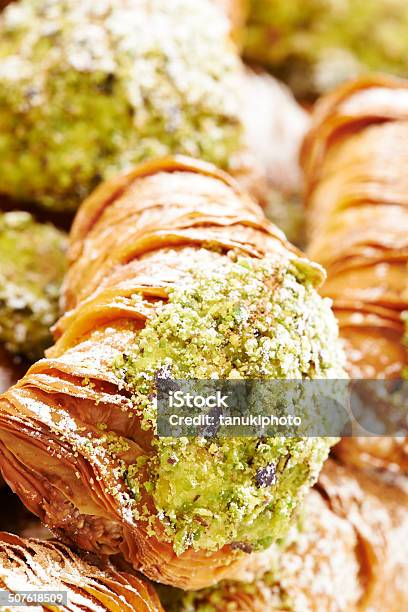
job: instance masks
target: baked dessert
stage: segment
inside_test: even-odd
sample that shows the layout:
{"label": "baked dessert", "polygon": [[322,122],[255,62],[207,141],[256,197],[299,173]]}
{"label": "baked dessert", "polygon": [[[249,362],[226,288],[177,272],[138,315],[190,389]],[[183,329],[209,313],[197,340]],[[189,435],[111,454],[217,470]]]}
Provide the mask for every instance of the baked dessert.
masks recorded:
{"label": "baked dessert", "polygon": [[[306,202],[310,241],[307,253],[325,267],[328,275],[321,294],[332,298],[334,311],[338,320],[348,359],[348,371],[351,378],[390,381],[387,401],[382,398],[383,386],[371,385],[372,401],[384,406],[384,423],[391,423],[384,430],[397,433],[400,429],[392,423],[393,416],[406,411],[406,397],[400,398],[397,382],[401,377],[407,362],[407,354],[403,344],[403,313],[407,308],[408,215],[405,164],[408,157],[408,83],[391,77],[373,76],[344,85],[322,100],[316,107],[311,130],[305,140],[302,155],[307,194]],[[396,437],[374,437],[344,438],[336,450],[343,460],[360,465],[373,465],[408,472],[408,450],[407,437]]]}
{"label": "baked dessert", "polygon": [[0,401],[0,463],[4,478],[32,512],[68,542],[92,552],[111,555],[119,553],[151,579],[185,588],[201,588],[233,574],[249,560],[251,551],[266,549],[286,532],[295,509],[316,478],[335,438],[302,437],[248,438],[157,438],[156,430],[155,382],[159,378],[330,378],[344,377],[342,352],[337,342],[337,326],[328,302],[319,296],[316,288],[323,279],[323,269],[304,258],[264,216],[261,209],[227,176],[210,165],[179,157],[146,164],[100,187],[80,208],[71,233],[70,266],[64,285],[65,314],[55,327],[56,345]]}

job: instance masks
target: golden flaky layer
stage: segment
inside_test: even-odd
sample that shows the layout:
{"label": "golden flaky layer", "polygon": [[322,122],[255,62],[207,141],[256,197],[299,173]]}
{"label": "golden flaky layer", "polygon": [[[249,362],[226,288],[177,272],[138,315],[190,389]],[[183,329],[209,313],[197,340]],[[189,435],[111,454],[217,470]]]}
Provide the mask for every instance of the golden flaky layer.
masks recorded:
{"label": "golden flaky layer", "polygon": [[79,610],[123,612],[121,611],[160,612],[162,608],[154,589],[146,582],[136,576],[116,571],[99,560],[97,566],[79,557],[63,544],[56,541],[42,541],[34,539],[25,539],[2,532],[0,536],[0,588],[11,593],[22,591],[38,591],[40,597],[42,592],[53,591],[66,595],[67,602],[57,606],[37,604],[36,610],[48,610],[53,609],[74,611]]}
{"label": "golden flaky layer", "polygon": [[358,565],[358,577],[363,592],[355,608],[360,611],[379,612],[383,610],[394,612],[405,609],[408,605],[407,554],[406,541],[408,533],[408,515],[407,511],[408,495],[405,478],[391,478],[385,473],[381,475],[376,472],[352,470],[329,460],[322,472],[318,487],[332,511],[352,526],[356,536],[356,544],[354,552]]}
{"label": "golden flaky layer", "polygon": [[[154,455],[152,430],[144,430],[139,412],[130,410],[131,403],[125,391],[120,391],[112,365],[134,340],[136,331],[143,328],[155,303],[167,297],[169,287],[180,281],[195,252],[204,247],[224,258],[231,250],[255,258],[268,255],[305,266],[318,284],[322,279],[322,269],[303,260],[297,250],[289,245],[282,234],[264,218],[262,211],[227,176],[208,165],[183,158],[175,158],[147,164],[100,187],[84,204],[74,222],[69,255],[72,263],[64,287],[65,314],[56,326],[57,342],[44,359],[35,364],[21,381],[0,399],[0,463],[4,477],[28,508],[68,542],[92,552],[111,555],[121,552],[133,565],[152,579],[186,588],[201,588],[234,575],[247,561],[248,555],[229,544],[215,552],[190,548],[178,556],[164,536],[164,526],[154,514],[153,499],[142,486],[138,506],[155,516],[153,523],[140,520],[134,512],[133,500],[119,473],[122,466],[135,463],[141,455]],[[109,454],[109,438],[104,439],[96,424],[121,439],[126,438],[126,445]],[[135,294],[143,294],[145,301],[134,300]]]}
{"label": "golden flaky layer", "polygon": [[248,584],[227,581],[216,587],[196,593],[173,595],[165,594],[163,601],[174,599],[173,609],[179,612],[273,612],[292,610],[296,612],[383,612],[401,612],[408,605],[408,584],[406,580],[406,547],[404,543],[408,535],[407,492],[397,481],[389,482],[367,472],[352,471],[330,460],[325,465],[316,488],[309,493],[303,512],[299,530],[285,550],[281,551],[263,578]]}
{"label": "golden flaky layer", "polygon": [[[307,208],[310,242],[308,254],[327,268],[328,276],[321,293],[334,299],[334,308],[346,346],[349,373],[352,378],[383,379],[400,378],[407,358],[402,341],[403,331],[402,312],[408,308],[407,276],[408,247],[408,176],[406,170],[408,159],[408,82],[379,76],[348,83],[317,104],[311,129],[304,143],[302,161],[306,176]],[[357,440],[346,439],[336,448],[343,459],[359,464],[408,470],[408,441],[403,438],[393,440],[361,438]]]}
{"label": "golden flaky layer", "polygon": [[[261,257],[269,254],[279,258],[296,260],[302,254],[286,241],[284,234],[266,220],[262,211],[238,186],[228,175],[207,164],[178,156],[142,165],[132,172],[104,184],[85,201],[76,217],[71,234],[71,247],[69,255],[72,263],[67,275],[64,289],[66,310],[71,309],[88,297],[103,283],[103,288],[116,287],[117,283],[133,276],[132,264],[139,271],[141,258],[146,265],[140,273],[144,287],[149,277],[148,269],[156,266],[155,252],[160,251],[163,275],[165,249],[181,247],[207,247],[225,252],[233,248],[250,257]],[[76,313],[70,313],[57,325],[57,336],[67,331],[72,319],[78,319]],[[166,294],[165,284],[162,280],[161,287],[148,283],[159,298]],[[316,280],[323,281],[323,274],[319,266],[315,266]],[[54,356],[62,347],[64,336],[53,350]],[[170,254],[170,260],[174,269],[174,254]],[[180,250],[181,262],[184,253]]]}

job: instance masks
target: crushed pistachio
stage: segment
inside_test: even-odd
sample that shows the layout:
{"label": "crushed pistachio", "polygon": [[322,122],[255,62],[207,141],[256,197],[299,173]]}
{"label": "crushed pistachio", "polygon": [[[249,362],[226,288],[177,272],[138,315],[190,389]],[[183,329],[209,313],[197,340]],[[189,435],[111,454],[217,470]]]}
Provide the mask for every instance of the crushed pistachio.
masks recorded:
{"label": "crushed pistachio", "polygon": [[138,479],[139,469],[140,469],[138,464],[133,464],[128,467],[124,475],[125,480],[133,495],[136,502],[140,499],[140,487]]}
{"label": "crushed pistachio", "polygon": [[240,599],[245,596],[259,597],[260,591],[265,598],[265,590],[268,594],[268,609],[283,612],[296,612],[300,610],[283,586],[279,582],[276,572],[268,572],[263,579],[253,583],[237,582],[221,582],[218,586],[196,591],[182,591],[161,586],[158,590],[160,598],[167,612],[238,612],[242,610]]}
{"label": "crushed pistachio", "polygon": [[65,233],[48,224],[35,222],[29,213],[19,211],[0,214],[0,342],[4,343],[7,349],[14,353],[21,353],[33,360],[41,358],[45,350],[52,342],[50,328],[55,322],[59,313],[58,303],[60,287],[65,271],[65,252],[67,241]]}
{"label": "crushed pistachio", "polygon": [[[203,271],[194,261],[183,282],[169,290],[168,301],[160,303],[143,330],[135,336],[134,346],[113,364],[118,381],[131,395],[134,410],[139,413],[144,427],[155,431],[157,412],[155,382],[158,375],[178,379],[233,378],[344,378],[342,352],[337,341],[338,329],[328,301],[319,297],[303,265],[238,257],[217,259]],[[237,543],[253,550],[264,549],[285,532],[297,505],[304,493],[314,482],[333,442],[334,438],[294,438],[277,437],[268,439],[248,438],[155,438],[153,443],[156,452],[148,464],[150,488],[159,518],[177,555],[188,548],[216,550],[227,544]]]}
{"label": "crushed pistachio", "polygon": [[160,601],[167,612],[239,612],[241,608],[240,598],[248,595],[256,598],[261,596],[263,601],[267,597],[270,609],[292,612],[300,610],[287,586],[287,569],[282,561],[287,550],[300,540],[305,527],[310,526],[307,521],[308,516],[303,505],[296,514],[296,518],[287,536],[274,544],[268,551],[268,565],[267,570],[263,575],[252,582],[230,581],[222,581],[215,586],[195,591],[185,591],[165,585],[156,585]]}
{"label": "crushed pistachio", "polygon": [[10,5],[0,17],[0,190],[20,200],[35,200],[44,206],[59,209],[75,208],[101,180],[108,179],[144,160],[176,153],[183,153],[227,167],[231,153],[236,150],[241,138],[237,89],[239,85],[239,62],[229,38],[227,21],[210,0],[141,0],[137,2],[62,0],[21,0]]}

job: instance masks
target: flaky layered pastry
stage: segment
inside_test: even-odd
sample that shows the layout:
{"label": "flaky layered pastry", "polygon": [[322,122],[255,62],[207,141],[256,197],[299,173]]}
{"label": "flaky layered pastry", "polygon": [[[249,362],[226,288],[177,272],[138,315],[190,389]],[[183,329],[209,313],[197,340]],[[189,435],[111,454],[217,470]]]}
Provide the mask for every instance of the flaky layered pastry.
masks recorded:
{"label": "flaky layered pastry", "polygon": [[[328,276],[321,293],[334,299],[334,309],[346,347],[350,377],[357,379],[400,379],[407,357],[402,341],[403,329],[402,313],[407,308],[408,210],[406,165],[408,161],[408,82],[379,76],[346,84],[317,104],[312,127],[305,141],[302,154],[307,186],[307,209],[310,239],[309,254],[326,268]],[[408,471],[408,448],[406,438],[361,438],[343,440],[337,449],[344,460]]]}
{"label": "flaky layered pastry", "polygon": [[[97,566],[74,554],[66,545],[56,541],[42,541],[34,539],[25,539],[3,532],[0,536],[0,588],[11,593],[36,591],[38,597],[35,610],[64,610],[68,611],[87,610],[95,612],[104,611],[120,612],[124,611],[151,612],[158,612],[163,609],[152,586],[135,575],[115,571],[112,567],[99,561]],[[51,603],[41,605],[41,594],[51,591],[66,598],[66,603],[56,605]],[[11,605],[9,609],[14,609]]]}
{"label": "flaky layered pastry", "polygon": [[177,157],[145,165],[100,187],[81,207],[72,230],[70,252],[71,266],[64,285],[65,314],[55,328],[56,344],[0,401],[0,464],[5,479],[30,510],[67,541],[94,553],[113,555],[119,553],[150,578],[184,588],[201,588],[237,574],[250,564],[250,552],[265,550],[288,529],[294,510],[316,478],[334,440],[330,438],[158,438],[156,432],[155,382],[161,378],[336,378],[344,375],[341,352],[337,343],[337,326],[329,305],[315,290],[324,277],[321,268],[305,259],[264,216],[262,212],[228,176],[203,163]]}
{"label": "flaky layered pastry", "polygon": [[230,581],[223,582],[218,586],[195,593],[165,592],[161,595],[166,609],[176,612],[272,612],[291,610],[298,612],[379,612],[383,610],[398,612],[407,608],[408,597],[405,541],[408,533],[407,492],[395,482],[389,483],[366,472],[353,472],[329,459],[323,469],[317,486],[308,495],[297,526],[285,543],[275,550],[275,556],[270,555],[270,566],[262,578],[247,584]]}

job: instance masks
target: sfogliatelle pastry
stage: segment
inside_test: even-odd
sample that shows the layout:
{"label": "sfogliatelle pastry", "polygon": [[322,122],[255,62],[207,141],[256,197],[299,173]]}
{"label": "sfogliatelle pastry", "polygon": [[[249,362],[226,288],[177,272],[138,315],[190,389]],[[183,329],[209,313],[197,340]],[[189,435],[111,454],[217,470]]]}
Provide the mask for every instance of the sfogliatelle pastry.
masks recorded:
{"label": "sfogliatelle pastry", "polygon": [[[304,144],[302,155],[306,178],[308,223],[310,238],[308,253],[326,268],[328,277],[321,291],[323,295],[332,298],[346,350],[350,377],[356,379],[375,379],[390,380],[389,389],[398,391],[398,384],[407,362],[407,354],[403,344],[403,326],[402,313],[408,308],[407,276],[408,246],[408,209],[406,164],[408,160],[408,82],[379,76],[353,82],[343,86],[321,101],[316,108],[311,129]],[[343,460],[408,472],[408,438],[402,437],[345,438],[336,449]],[[384,407],[385,414],[390,420],[396,413],[391,402],[392,393]],[[374,390],[370,402],[377,402],[377,394]]]}
{"label": "sfogliatelle pastry", "polygon": [[64,286],[65,313],[56,326],[56,344],[0,402],[0,462],[3,476],[31,511],[69,542],[94,553],[123,556],[151,579],[185,588],[202,588],[234,575],[251,562],[251,552],[264,550],[287,531],[296,507],[316,479],[334,439],[310,437],[236,438],[160,438],[156,436],[157,408],[155,400],[156,381],[161,378],[227,379],[252,378],[334,379],[344,376],[342,352],[337,342],[337,326],[328,302],[316,292],[324,273],[287,242],[282,233],[265,218],[261,209],[226,175],[209,165],[184,158],[171,158],[141,166],[100,187],[81,207],[71,232],[70,267]]}
{"label": "sfogliatelle pastry", "polygon": [[[12,534],[0,532],[0,585],[2,590],[16,596],[16,605],[3,608],[9,610],[18,609],[22,604],[18,598],[25,592],[35,592],[35,600],[29,604],[37,610],[59,610],[64,611],[91,610],[95,612],[109,611],[116,612],[161,612],[162,608],[153,587],[137,576],[115,571],[112,567],[102,561],[91,562],[74,554],[67,546],[57,541],[42,541],[35,539],[24,539]],[[51,596],[66,597],[66,601],[52,601]]]}
{"label": "sfogliatelle pastry", "polygon": [[141,161],[173,153],[183,153],[227,167],[230,155],[238,147],[241,130],[237,95],[239,60],[230,38],[228,21],[212,0],[102,0],[96,3],[77,0],[19,0],[8,7],[0,16],[0,123],[3,129],[0,144],[0,191],[18,200],[34,201],[53,210],[75,209],[96,185]]}
{"label": "sfogliatelle pastry", "polygon": [[408,23],[408,6],[404,0],[377,0],[371,3],[364,0],[306,0],[252,0],[245,44],[245,56],[251,61],[266,66],[277,76],[288,83],[297,96],[304,98],[313,97],[329,91],[334,87],[347,80],[369,72],[377,71],[408,77],[408,64],[407,60],[408,44],[406,34]]}

